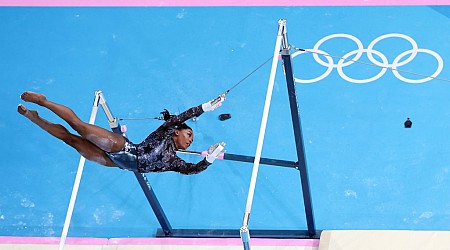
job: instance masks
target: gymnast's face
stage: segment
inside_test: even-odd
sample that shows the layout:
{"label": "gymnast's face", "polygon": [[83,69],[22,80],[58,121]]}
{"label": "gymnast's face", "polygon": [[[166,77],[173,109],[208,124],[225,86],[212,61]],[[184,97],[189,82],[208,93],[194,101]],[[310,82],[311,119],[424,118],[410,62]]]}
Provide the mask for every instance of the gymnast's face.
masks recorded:
{"label": "gymnast's face", "polygon": [[180,130],[175,130],[173,138],[175,143],[175,145],[177,148],[178,149],[186,150],[193,142],[194,138],[194,134],[192,130],[190,129],[182,129]]}

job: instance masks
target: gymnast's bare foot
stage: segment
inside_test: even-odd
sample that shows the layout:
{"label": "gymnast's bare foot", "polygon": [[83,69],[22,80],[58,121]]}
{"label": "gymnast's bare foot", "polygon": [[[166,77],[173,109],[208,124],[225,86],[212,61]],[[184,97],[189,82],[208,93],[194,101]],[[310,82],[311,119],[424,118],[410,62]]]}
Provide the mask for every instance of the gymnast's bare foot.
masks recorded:
{"label": "gymnast's bare foot", "polygon": [[28,119],[33,120],[37,118],[38,116],[38,115],[37,111],[32,110],[28,110],[23,104],[19,104],[18,107],[17,111],[22,115],[28,118]]}
{"label": "gymnast's bare foot", "polygon": [[28,91],[23,93],[21,93],[23,94],[19,97],[23,100],[27,102],[30,102],[35,103],[39,105],[46,101],[46,97],[42,94],[32,92]]}

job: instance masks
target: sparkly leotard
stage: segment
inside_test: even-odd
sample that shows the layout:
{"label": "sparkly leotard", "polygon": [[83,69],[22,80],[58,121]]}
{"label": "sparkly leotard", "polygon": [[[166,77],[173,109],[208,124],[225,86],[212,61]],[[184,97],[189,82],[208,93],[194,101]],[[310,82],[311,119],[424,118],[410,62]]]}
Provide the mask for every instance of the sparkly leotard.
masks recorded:
{"label": "sparkly leotard", "polygon": [[[173,171],[185,174],[196,174],[206,169],[211,164],[204,159],[196,164],[186,162],[176,155],[176,147],[172,137],[174,132],[180,124],[191,118],[201,115],[204,112],[200,104],[199,106],[191,108],[185,111],[178,116],[174,116],[168,120],[152,133],[143,141],[139,144],[134,144],[126,140],[125,146],[121,151],[114,153],[107,153],[111,160],[117,164],[120,168],[135,171],[142,173],[151,172],[158,172]],[[122,158],[125,162],[121,161]]]}

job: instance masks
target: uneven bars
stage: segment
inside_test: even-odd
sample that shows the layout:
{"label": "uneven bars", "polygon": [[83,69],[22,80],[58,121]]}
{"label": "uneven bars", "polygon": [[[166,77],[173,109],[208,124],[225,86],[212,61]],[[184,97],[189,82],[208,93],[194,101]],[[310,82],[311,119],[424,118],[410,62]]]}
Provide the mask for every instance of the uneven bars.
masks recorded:
{"label": "uneven bars", "polygon": [[278,57],[281,44],[284,34],[286,24],[286,20],[280,19],[278,22],[279,25],[272,63],[271,71],[266,96],[263,114],[260,129],[257,146],[253,168],[249,189],[247,201],[242,226],[240,230],[241,237],[243,244],[245,250],[250,250],[250,236],[249,232],[248,227],[249,218],[251,210],[256,182],[262,150],[267,122],[271,101],[273,89],[278,61]]}
{"label": "uneven bars", "polygon": [[[79,162],[78,168],[71,196],[64,224],[62,234],[60,238],[59,250],[63,250],[68,233],[68,231],[70,224],[78,191],[84,167],[85,161],[86,159],[82,156],[81,155]],[[89,124],[94,124],[96,117],[96,116],[98,109],[98,105],[100,98],[101,100],[100,95],[96,93],[94,102],[91,114],[89,121]]]}
{"label": "uneven bars", "polygon": [[[285,167],[297,169],[299,169],[299,164],[296,162],[292,161],[282,160],[267,158],[262,158],[261,156],[260,160],[260,164]],[[240,162],[253,163],[255,159],[255,157],[248,156],[228,153],[222,153],[220,154],[219,154],[217,159],[221,160],[236,161]],[[198,156],[205,157],[207,153],[207,151],[199,152],[195,151],[181,150],[177,150],[178,153]]]}

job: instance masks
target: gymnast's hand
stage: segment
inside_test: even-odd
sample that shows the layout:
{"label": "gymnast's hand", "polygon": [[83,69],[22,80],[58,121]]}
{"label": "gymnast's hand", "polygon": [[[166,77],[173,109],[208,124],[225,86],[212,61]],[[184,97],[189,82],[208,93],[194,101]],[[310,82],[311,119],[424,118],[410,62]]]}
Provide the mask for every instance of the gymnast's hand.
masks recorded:
{"label": "gymnast's hand", "polygon": [[222,103],[225,99],[225,94],[221,94],[215,99],[210,101],[203,104],[202,103],[202,108],[204,112],[207,112],[212,111],[216,109],[222,105]]}
{"label": "gymnast's hand", "polygon": [[221,143],[217,143],[209,147],[208,151],[207,149],[206,160],[210,163],[212,163],[218,158],[219,154],[226,152],[224,150],[225,143],[223,142],[219,142]]}

